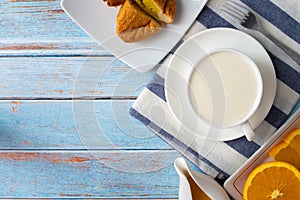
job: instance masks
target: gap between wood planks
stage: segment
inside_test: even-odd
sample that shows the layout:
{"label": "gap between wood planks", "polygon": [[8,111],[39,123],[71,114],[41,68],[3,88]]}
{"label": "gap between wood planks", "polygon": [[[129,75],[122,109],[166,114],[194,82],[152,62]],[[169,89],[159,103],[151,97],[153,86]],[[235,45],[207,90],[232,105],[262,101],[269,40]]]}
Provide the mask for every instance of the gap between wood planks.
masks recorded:
{"label": "gap between wood planks", "polygon": [[78,101],[83,100],[81,101],[90,100],[94,100],[98,101],[105,100],[114,100],[118,101],[127,100],[136,100],[137,98],[137,96],[125,96],[113,97],[109,96],[105,97],[97,97],[85,96],[87,97],[83,97],[65,98],[55,97],[43,98],[39,98],[21,97],[2,97],[0,98],[0,102],[4,102],[19,101]]}
{"label": "gap between wood planks", "polygon": [[7,58],[12,57],[10,58],[21,57],[47,57],[45,58],[52,57],[94,57],[92,58],[99,57],[109,57],[114,58],[114,56],[112,55],[102,55],[82,54],[81,53],[75,54],[77,53],[69,54],[65,54],[59,53],[60,55],[56,55],[59,54],[56,52],[51,54],[47,54],[39,55],[40,54],[40,50],[37,54],[33,53],[25,55],[22,53],[19,54],[21,55],[16,54],[15,52],[11,53],[5,53],[1,52],[0,57],[1,58]]}
{"label": "gap between wood planks", "polygon": [[137,149],[132,148],[108,149],[37,149],[31,148],[33,149],[27,148],[29,149],[24,148],[20,149],[16,148],[12,148],[8,149],[4,148],[0,148],[0,154],[3,153],[13,153],[11,152],[18,153],[45,153],[49,154],[54,153],[52,154],[61,153],[68,153],[66,152],[73,153],[80,153],[89,154],[89,152],[94,153],[100,152],[113,153],[118,153],[123,151],[132,152],[130,153],[139,152],[146,152],[148,153],[162,151],[165,153],[178,153],[175,149],[170,147],[171,148],[159,148],[151,149],[135,148]]}

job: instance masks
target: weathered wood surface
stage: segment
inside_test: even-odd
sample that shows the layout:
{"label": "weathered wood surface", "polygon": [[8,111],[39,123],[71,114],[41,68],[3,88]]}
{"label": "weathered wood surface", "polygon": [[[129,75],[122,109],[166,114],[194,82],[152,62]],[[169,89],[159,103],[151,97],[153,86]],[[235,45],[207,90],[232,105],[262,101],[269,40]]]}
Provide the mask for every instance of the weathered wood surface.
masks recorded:
{"label": "weathered wood surface", "polygon": [[37,40],[24,38],[5,39],[1,38],[2,34],[0,36],[0,50],[1,52],[0,57],[7,57],[5,56],[14,57],[47,57],[51,56],[58,57],[67,56],[65,57],[76,56],[112,56],[111,53],[104,49],[99,45],[91,39],[87,37],[71,38],[55,38],[35,39]]}
{"label": "weathered wood surface", "polygon": [[[0,0],[0,151],[0,178],[2,182],[0,189],[0,198],[67,198],[154,198],[177,198],[178,178],[172,165],[173,160],[180,155],[144,126],[129,116],[128,111],[130,106],[152,76],[154,71],[144,74],[139,74],[114,57],[91,39],[81,30],[72,21],[60,8],[60,0],[40,0],[34,1],[28,0]],[[82,106],[88,105],[95,108],[81,113],[76,113],[77,105]]]}
{"label": "weathered wood surface", "polygon": [[180,155],[140,123],[129,116],[128,111],[130,106],[152,76],[154,71],[142,75],[136,72],[117,59],[87,36],[63,11],[60,7],[60,0],[0,0],[0,181],[0,198],[104,198],[127,199],[131,198],[176,199],[178,190],[178,177],[171,162]]}
{"label": "weathered wood surface", "polygon": [[0,5],[1,35],[1,39],[6,39],[10,40],[17,39],[32,40],[39,41],[45,39],[61,39],[70,38],[87,37],[85,33],[76,26],[67,16],[63,11],[60,6],[60,0],[0,0]]}
{"label": "weathered wood surface", "polygon": [[[85,97],[89,98],[123,97],[136,97],[145,86],[147,82],[151,79],[153,72],[145,73],[139,73],[127,66],[122,62],[114,57],[66,57],[4,57],[0,58],[0,99],[41,98],[80,98]],[[81,90],[76,90],[77,86]],[[85,80],[79,82],[77,80]]]}
{"label": "weathered wood surface", "polygon": [[162,153],[159,151],[128,151],[123,153],[119,151],[76,152],[64,151],[38,152],[0,151],[0,176],[2,184],[0,186],[1,197],[6,198],[18,197],[23,198],[47,198],[51,197],[102,198],[176,198],[178,178],[173,169],[171,159],[179,155],[173,151],[166,151]]}
{"label": "weathered wood surface", "polygon": [[[127,100],[80,101],[79,104],[75,101],[58,100],[60,101],[0,101],[0,150],[18,149],[35,150],[68,149],[73,150],[91,149],[110,150],[156,150],[154,149],[172,150],[169,146],[143,125],[129,115],[128,110],[133,101]],[[77,104],[83,107],[91,105],[95,110],[87,110],[83,113],[75,113]],[[86,133],[79,131],[83,129],[89,130],[87,138]]]}

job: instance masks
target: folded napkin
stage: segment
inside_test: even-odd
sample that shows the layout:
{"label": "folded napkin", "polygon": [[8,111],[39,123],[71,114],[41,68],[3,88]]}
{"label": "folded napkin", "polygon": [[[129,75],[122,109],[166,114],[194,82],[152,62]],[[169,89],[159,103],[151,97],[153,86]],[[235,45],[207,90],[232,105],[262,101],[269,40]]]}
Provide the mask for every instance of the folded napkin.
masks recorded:
{"label": "folded napkin", "polygon": [[[167,64],[172,54],[180,44],[194,34],[203,30],[216,27],[226,27],[244,29],[236,22],[235,22],[221,9],[225,1],[221,0],[210,0],[199,15],[190,29],[182,40],[166,58],[160,65],[156,73],[153,78],[142,92],[130,110],[130,114],[139,120],[191,161],[207,174],[213,177],[221,182],[225,180],[232,174],[264,143],[270,138],[273,134],[286,120],[291,111],[299,99],[300,87],[300,67],[290,59],[263,35],[257,33],[253,33],[267,50],[273,62],[275,69],[277,81],[277,88],[275,100],[268,115],[262,123],[256,129],[257,137],[254,141],[250,142],[244,137],[239,138],[231,141],[221,142],[206,140],[198,137],[193,134],[182,131],[179,123],[172,115],[167,105],[165,96],[164,83],[164,79],[167,68]],[[265,28],[276,37],[289,46],[300,53],[300,16],[299,12],[300,4],[298,0],[287,1],[273,0],[236,0],[240,3],[259,15]]]}

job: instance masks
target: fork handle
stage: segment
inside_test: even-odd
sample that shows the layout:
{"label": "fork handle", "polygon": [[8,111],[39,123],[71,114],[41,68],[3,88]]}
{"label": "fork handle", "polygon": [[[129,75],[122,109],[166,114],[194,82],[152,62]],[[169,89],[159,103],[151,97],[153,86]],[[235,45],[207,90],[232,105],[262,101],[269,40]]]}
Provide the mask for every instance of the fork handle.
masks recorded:
{"label": "fork handle", "polygon": [[267,37],[274,43],[279,47],[288,55],[300,66],[300,55],[298,51],[298,53],[293,50],[284,44],[280,41],[264,31],[263,30],[263,34]]}

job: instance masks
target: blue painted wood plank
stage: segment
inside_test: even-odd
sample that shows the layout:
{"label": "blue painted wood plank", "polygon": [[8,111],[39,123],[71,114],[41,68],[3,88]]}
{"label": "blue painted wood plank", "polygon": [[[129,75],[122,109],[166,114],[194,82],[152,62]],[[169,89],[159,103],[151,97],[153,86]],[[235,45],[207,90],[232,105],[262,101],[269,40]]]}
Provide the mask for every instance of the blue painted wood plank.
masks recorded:
{"label": "blue painted wood plank", "polygon": [[46,39],[42,38],[34,39],[14,39],[16,38],[2,39],[0,37],[0,57],[36,57],[65,56],[112,56],[111,53],[106,50],[101,46],[90,38],[52,38]]}
{"label": "blue painted wood plank", "polygon": [[0,31],[1,32],[0,39],[6,39],[17,38],[25,40],[29,39],[44,38],[58,38],[62,37],[67,38],[72,37],[87,37],[87,35],[80,29],[77,26],[63,11],[60,6],[60,0],[56,0],[46,1],[42,0],[32,1],[14,1],[0,0],[0,24],[1,22]]}
{"label": "blue painted wood plank", "polygon": [[136,97],[150,80],[156,69],[151,72],[145,73],[139,73],[129,67],[119,60],[113,57],[38,57],[34,58],[30,57],[20,57],[14,58],[8,57],[0,58],[0,99],[27,98],[83,98],[110,97],[131,96]]}
{"label": "blue painted wood plank", "polygon": [[129,100],[85,101],[0,101],[0,149],[69,149],[100,149],[104,150],[119,149],[173,149],[159,138],[151,131],[139,122],[129,115],[128,110],[134,101]]}
{"label": "blue painted wood plank", "polygon": [[0,198],[66,198],[66,197],[79,198],[177,198],[178,191],[179,179],[172,164],[174,159],[180,155],[173,151],[111,151],[79,152],[24,152],[0,151],[0,178],[2,182],[0,185]]}

